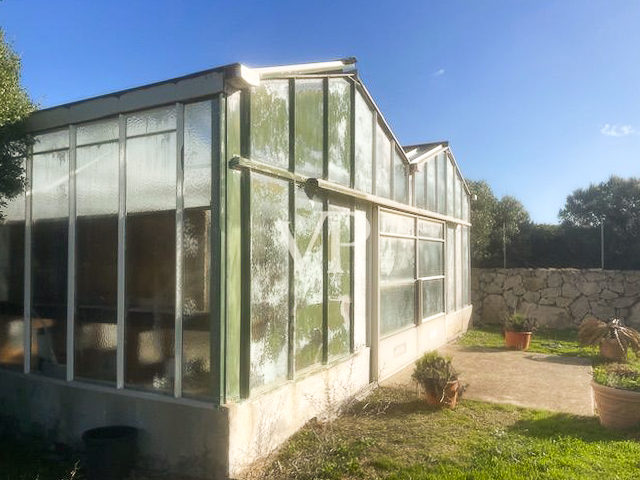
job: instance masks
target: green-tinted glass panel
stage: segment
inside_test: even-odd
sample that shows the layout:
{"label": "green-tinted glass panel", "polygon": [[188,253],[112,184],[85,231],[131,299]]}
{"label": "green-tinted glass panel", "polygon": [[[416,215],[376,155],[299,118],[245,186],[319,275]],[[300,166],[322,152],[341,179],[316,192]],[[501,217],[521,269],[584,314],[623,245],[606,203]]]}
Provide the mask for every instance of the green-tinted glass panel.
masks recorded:
{"label": "green-tinted glass panel", "polygon": [[211,177],[212,125],[212,118],[211,101],[206,101],[185,105],[184,110],[184,176],[183,187],[185,208],[210,206],[211,201]]}
{"label": "green-tinted glass panel", "polygon": [[357,350],[366,345],[367,337],[367,314],[368,296],[367,283],[368,279],[367,272],[368,245],[370,234],[370,223],[368,217],[368,209],[364,209],[356,208],[354,215],[354,243],[353,247],[354,261],[354,292],[353,296],[354,300],[354,348]]}
{"label": "green-tinted glass panel", "polygon": [[319,79],[297,79],[295,84],[295,172],[312,177],[322,177],[323,169],[323,81]]}
{"label": "green-tinted glass panel", "polygon": [[395,281],[413,279],[415,278],[415,240],[410,239],[387,237],[380,237],[380,277],[381,281]]}
{"label": "green-tinted glass panel", "polygon": [[289,223],[289,184],[285,181],[252,173],[251,182],[251,337],[250,353],[251,357],[250,376],[250,386],[255,387],[286,378],[288,369],[289,241],[290,236]]}
{"label": "green-tinted glass panel", "polygon": [[351,211],[347,208],[330,205],[328,219],[329,242],[328,255],[328,324],[329,328],[328,345],[329,356],[348,354],[350,347],[351,287]]}
{"label": "green-tinted glass panel", "polygon": [[462,251],[462,239],[461,232],[462,228],[459,224],[455,230],[455,260],[456,264],[455,275],[455,287],[456,285],[455,306],[456,310],[462,309],[462,300],[463,278]]}
{"label": "green-tinted glass panel", "polygon": [[32,200],[32,238],[31,243],[32,281],[31,328],[32,350],[31,366],[33,370],[53,377],[64,378],[66,370],[67,277],[69,185],[69,163],[68,151],[33,155]]}
{"label": "green-tinted glass panel", "polygon": [[289,163],[289,80],[269,80],[261,82],[260,86],[251,89],[251,124],[250,128],[251,142],[251,159],[272,164],[288,170]]}
{"label": "green-tinted glass panel", "polygon": [[303,190],[296,189],[296,211],[295,224],[297,253],[295,259],[295,280],[296,312],[295,360],[296,370],[302,369],[322,361],[323,341],[322,327],[323,323],[323,213],[322,202],[317,199],[309,199]]}
{"label": "green-tinted glass panel", "polygon": [[418,219],[418,234],[420,237],[437,238],[444,239],[444,224],[437,222]]}
{"label": "green-tinted glass panel", "polygon": [[390,198],[391,194],[391,143],[382,127],[381,127],[379,123],[376,126],[376,194],[381,197]]}
{"label": "green-tinted glass panel", "polygon": [[390,212],[381,211],[379,216],[380,232],[385,233],[389,233],[412,236],[415,235],[415,218],[410,216],[388,213]]}
{"label": "green-tinted glass panel", "polygon": [[437,184],[436,188],[437,194],[437,212],[442,214],[446,214],[446,166],[448,162],[446,155],[442,154],[437,156]]}
{"label": "green-tinted glass panel", "polygon": [[59,130],[34,136],[33,152],[35,153],[53,150],[68,148],[69,146],[69,129],[62,129],[64,130]]}
{"label": "green-tinted glass panel", "polygon": [[456,285],[455,281],[456,277],[455,252],[455,228],[452,224],[447,226],[446,245],[446,291],[447,303],[446,301],[447,312],[453,312],[455,309],[455,295]]}
{"label": "green-tinted glass panel", "polygon": [[455,214],[455,218],[462,218],[461,190],[461,183],[458,176],[454,171],[454,185],[455,187],[454,192]]}
{"label": "green-tinted glass panel", "polygon": [[444,242],[419,240],[419,277],[428,277],[444,275]]}
{"label": "green-tinted glass panel", "polygon": [[440,313],[444,312],[444,279],[435,279],[431,280],[422,281],[422,318],[424,319]]}
{"label": "green-tinted glass panel", "polygon": [[426,208],[425,175],[425,164],[419,166],[419,170],[416,171],[414,175],[415,183],[415,206],[419,208]]}
{"label": "green-tinted glass panel", "polygon": [[455,216],[455,173],[453,164],[447,158],[446,165],[446,214],[449,216]]}
{"label": "green-tinted glass panel", "polygon": [[351,112],[351,87],[350,83],[343,79],[329,79],[329,104],[328,141],[329,145],[328,160],[328,177],[331,181],[348,186],[350,185],[351,165],[351,157],[350,153],[351,139],[351,130],[350,126]]}
{"label": "green-tinted glass panel", "polygon": [[408,170],[400,154],[396,148],[394,152],[393,168],[394,184],[394,200],[403,203],[408,203]]}
{"label": "green-tinted glass panel", "polygon": [[436,190],[437,176],[437,158],[433,158],[426,162],[425,168],[426,182],[427,183],[426,190],[426,208],[431,211],[437,211],[437,194]]}
{"label": "green-tinted glass panel", "polygon": [[0,366],[17,370],[22,370],[23,366],[24,344],[24,284],[25,228],[25,194],[20,194],[12,199],[2,211],[5,217],[0,223]]}
{"label": "green-tinted glass panel", "polygon": [[367,103],[359,92],[356,93],[355,110],[356,123],[355,164],[355,188],[368,193],[372,193],[373,130],[373,114]]}
{"label": "green-tinted glass panel", "polygon": [[470,305],[469,282],[469,227],[462,227],[462,262],[461,260],[462,268],[462,287],[463,293],[462,298],[463,306]]}
{"label": "green-tinted glass panel", "polygon": [[414,283],[404,285],[384,286],[380,287],[380,330],[382,335],[388,334],[404,327],[414,324],[415,300]]}
{"label": "green-tinted glass panel", "polygon": [[112,142],[77,148],[76,153],[76,295],[75,332],[75,373],[78,377],[112,383],[116,381],[117,270],[119,183],[119,148],[117,142]]}

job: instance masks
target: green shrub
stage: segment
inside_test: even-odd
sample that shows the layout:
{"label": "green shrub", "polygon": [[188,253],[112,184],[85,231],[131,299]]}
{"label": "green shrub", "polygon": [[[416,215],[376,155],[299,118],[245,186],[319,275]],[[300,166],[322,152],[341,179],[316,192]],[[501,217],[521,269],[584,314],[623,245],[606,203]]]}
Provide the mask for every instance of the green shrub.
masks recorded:
{"label": "green shrub", "polygon": [[418,383],[424,391],[432,394],[440,398],[444,389],[449,382],[457,380],[459,375],[451,363],[451,358],[442,356],[438,352],[434,351],[424,354],[421,358],[416,361],[414,372],[412,374],[412,379]]}

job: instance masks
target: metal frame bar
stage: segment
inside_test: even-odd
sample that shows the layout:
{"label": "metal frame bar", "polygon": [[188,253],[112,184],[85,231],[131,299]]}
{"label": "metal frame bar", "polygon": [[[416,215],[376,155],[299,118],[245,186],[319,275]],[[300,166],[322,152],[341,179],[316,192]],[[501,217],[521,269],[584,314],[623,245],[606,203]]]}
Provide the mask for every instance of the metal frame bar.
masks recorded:
{"label": "metal frame bar", "polygon": [[184,225],[184,103],[175,103],[176,115],[176,187],[175,191],[176,197],[175,236],[176,248],[175,253],[176,257],[175,284],[175,312],[174,335],[174,397],[179,399],[182,395],[183,332],[183,293],[184,271],[183,257],[184,251],[183,241]]}
{"label": "metal frame bar", "polygon": [[125,273],[126,263],[126,147],[126,119],[125,115],[121,114],[118,119],[119,133],[119,188],[118,229],[117,276],[118,280],[117,287],[117,293],[116,360],[116,389],[123,389],[125,381],[125,332],[126,310],[126,277]]}
{"label": "metal frame bar", "polygon": [[[248,168],[241,172],[241,217],[240,221],[241,227],[241,278],[246,279],[242,282],[241,293],[241,317],[240,340],[240,398],[248,398],[250,394],[250,377],[251,359],[250,355],[251,333],[251,282],[246,280],[251,278],[251,245],[250,241],[251,225],[251,172]],[[240,103],[241,131],[240,136],[241,154],[248,157],[251,153],[250,136],[251,121],[250,102],[250,91],[242,91]]]}
{"label": "metal frame bar", "polygon": [[[287,377],[290,380],[294,378],[295,372],[295,361],[294,348],[295,342],[297,314],[295,306],[296,305],[295,278],[295,260],[291,254],[288,257],[288,312]],[[295,173],[296,165],[296,151],[295,147],[296,133],[296,86],[295,79],[291,78],[289,80],[289,170]],[[290,232],[289,239],[289,251],[292,251],[296,241],[295,218],[296,207],[295,196],[295,182],[289,182],[288,187],[288,200],[289,228]],[[247,277],[246,281],[251,280]]]}
{"label": "metal frame bar", "polygon": [[23,352],[23,373],[28,374],[31,370],[31,296],[31,280],[32,274],[31,270],[32,248],[32,205],[33,161],[32,148],[29,146],[25,162],[25,174],[27,185],[25,189],[25,227],[24,250],[24,299]]}
{"label": "metal frame bar", "polygon": [[73,381],[75,370],[75,316],[76,294],[76,178],[76,129],[75,125],[69,125],[69,165],[68,186],[69,190],[68,207],[67,282],[67,308],[66,331],[66,381]]}
{"label": "metal frame bar", "polygon": [[261,162],[239,157],[234,157],[230,162],[230,168],[241,170],[247,169],[263,174],[293,181],[297,183],[304,184],[308,187],[335,194],[353,198],[376,204],[391,210],[399,210],[399,213],[406,213],[423,217],[430,220],[434,219],[463,225],[470,226],[470,223],[461,220],[456,218],[434,212],[428,211],[404,204],[388,199],[356,190],[345,186],[321,179],[308,177],[290,172],[278,167],[266,164]]}

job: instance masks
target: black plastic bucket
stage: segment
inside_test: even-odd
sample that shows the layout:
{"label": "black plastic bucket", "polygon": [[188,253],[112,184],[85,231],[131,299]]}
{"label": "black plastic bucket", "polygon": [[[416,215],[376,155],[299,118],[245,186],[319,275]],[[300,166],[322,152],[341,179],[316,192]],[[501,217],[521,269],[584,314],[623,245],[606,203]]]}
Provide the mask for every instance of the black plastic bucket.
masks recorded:
{"label": "black plastic bucket", "polygon": [[127,477],[135,465],[137,454],[137,442],[138,432],[136,428],[127,426],[108,426],[89,430],[83,433],[82,439],[86,448],[86,467],[88,480],[121,480]]}

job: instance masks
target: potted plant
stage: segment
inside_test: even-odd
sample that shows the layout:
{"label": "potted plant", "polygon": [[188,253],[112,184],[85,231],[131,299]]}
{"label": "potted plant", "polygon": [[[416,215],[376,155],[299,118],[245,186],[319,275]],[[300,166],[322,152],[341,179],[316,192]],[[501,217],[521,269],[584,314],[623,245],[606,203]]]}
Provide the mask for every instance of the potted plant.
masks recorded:
{"label": "potted plant", "polygon": [[526,350],[529,348],[532,334],[537,327],[537,323],[535,319],[530,318],[521,313],[514,312],[514,313],[506,315],[504,318],[503,324],[505,343],[507,347],[516,349],[517,350]]}
{"label": "potted plant", "polygon": [[599,320],[594,317],[589,317],[582,322],[579,332],[579,341],[582,346],[591,345],[599,345],[600,349],[600,355],[608,359],[622,362],[626,361],[628,347],[631,347],[637,353],[640,349],[640,332],[632,328],[622,325],[619,319],[615,318],[607,322]]}
{"label": "potted plant", "polygon": [[611,362],[602,364],[595,367],[592,385],[596,405],[601,424],[610,428],[630,428],[640,425],[640,359],[636,358],[633,362],[627,363]]}
{"label": "potted plant", "polygon": [[434,351],[424,354],[416,363],[412,378],[422,389],[425,393],[427,403],[431,405],[444,406],[450,408],[454,408],[464,389],[459,379],[459,374],[453,366],[450,357],[445,357]]}

